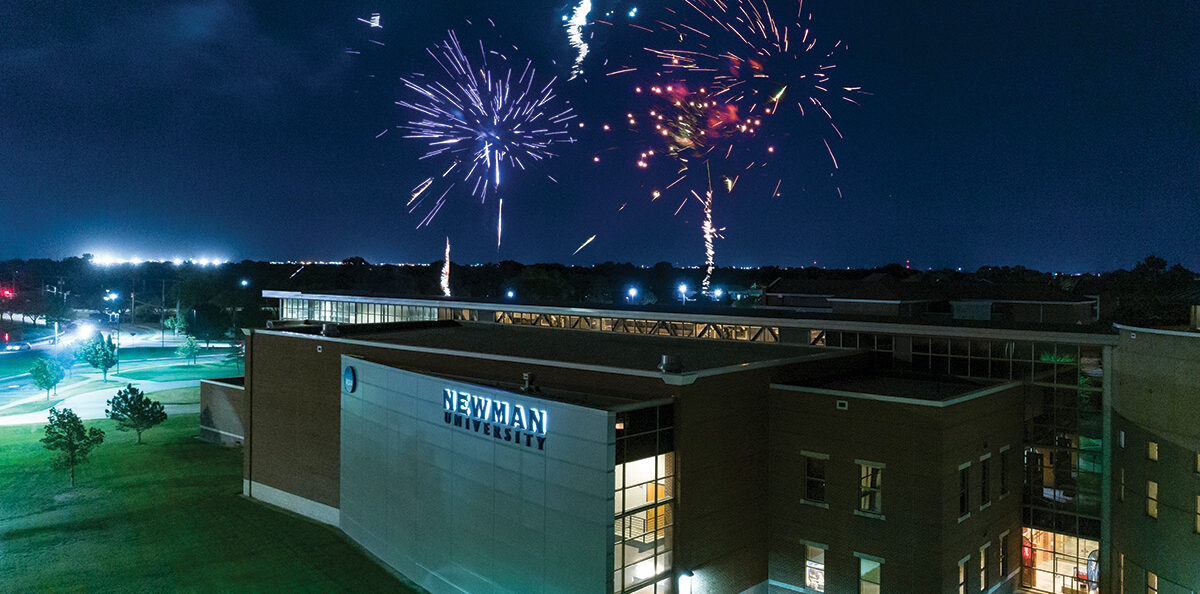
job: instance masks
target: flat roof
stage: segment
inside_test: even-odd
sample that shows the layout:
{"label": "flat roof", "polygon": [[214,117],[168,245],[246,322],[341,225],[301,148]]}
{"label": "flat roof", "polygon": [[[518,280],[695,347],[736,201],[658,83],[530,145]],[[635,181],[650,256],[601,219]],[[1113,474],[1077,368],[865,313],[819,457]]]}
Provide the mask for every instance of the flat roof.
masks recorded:
{"label": "flat roof", "polygon": [[823,377],[808,378],[783,384],[772,384],[775,388],[796,391],[807,391],[837,395],[854,395],[874,397],[891,397],[902,401],[909,400],[936,403],[948,403],[979,392],[989,392],[999,386],[1006,385],[1002,382],[966,379],[953,376],[938,376],[897,372],[865,370]]}
{"label": "flat roof", "polygon": [[994,338],[1087,344],[1116,345],[1117,337],[1113,327],[1101,324],[1081,325],[1063,325],[1005,321],[955,320],[948,314],[925,314],[917,318],[835,314],[781,306],[755,306],[747,307],[697,302],[684,306],[661,302],[653,305],[607,304],[554,304],[522,302],[505,299],[465,299],[428,296],[404,297],[377,295],[368,292],[332,291],[313,293],[267,289],[262,291],[263,298],[326,300],[356,303],[371,303],[529,313],[540,313],[708,323],[721,323],[919,335]]}
{"label": "flat roof", "polygon": [[676,355],[682,367],[682,374],[785,363],[800,359],[829,354],[830,349],[793,344],[741,342],[593,331],[580,331],[477,322],[443,322],[387,325],[387,330],[373,330],[367,324],[346,332],[338,338],[369,342],[510,357],[516,357],[590,366],[598,366],[658,373],[662,355]]}

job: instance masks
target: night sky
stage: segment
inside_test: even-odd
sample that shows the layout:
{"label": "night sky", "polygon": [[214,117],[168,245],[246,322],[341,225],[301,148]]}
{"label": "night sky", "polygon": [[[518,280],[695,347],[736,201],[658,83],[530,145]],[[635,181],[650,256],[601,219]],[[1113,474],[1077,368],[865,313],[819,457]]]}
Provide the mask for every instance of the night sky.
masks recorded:
{"label": "night sky", "polygon": [[[583,77],[566,81],[573,55],[562,20],[576,1],[251,3],[235,0],[71,3],[7,2],[0,6],[0,134],[0,258],[61,257],[88,252],[118,257],[331,260],[357,255],[384,262],[436,261],[449,235],[456,263],[512,260],[582,264],[604,261],[702,263],[701,210],[694,202],[673,215],[684,194],[669,192],[652,204],[649,193],[673,179],[669,166],[638,170],[635,143],[598,132],[638,106],[631,87],[653,82],[652,62],[641,49],[655,38],[627,25],[671,17],[659,4],[596,0],[591,17],[612,11],[614,26],[594,25]],[[767,132],[776,150],[767,167],[743,176],[732,195],[718,195],[713,218],[726,231],[716,247],[717,265],[871,266],[908,260],[921,268],[1017,265],[1069,273],[1129,267],[1150,253],[1200,270],[1200,6],[1192,0],[1103,2],[882,2],[807,0],[814,32],[824,45],[843,39],[836,79],[873,93],[831,109],[846,139],[832,142],[840,165],[833,179],[820,132],[803,122]],[[495,206],[458,191],[427,228],[416,229],[426,210],[404,208],[411,188],[442,167],[417,159],[426,148],[393,129],[409,116],[392,102],[407,97],[398,77],[437,69],[423,49],[443,39],[452,26],[464,40],[478,38],[533,60],[541,75],[559,74],[558,92],[587,124],[554,160],[506,180],[503,247],[495,250]],[[355,19],[380,12],[383,29],[374,31]],[[795,14],[795,2],[771,2],[779,18]],[[604,76],[625,64],[641,67],[634,73]],[[576,255],[571,253],[592,234],[597,239]],[[782,196],[770,197],[780,179]]]}

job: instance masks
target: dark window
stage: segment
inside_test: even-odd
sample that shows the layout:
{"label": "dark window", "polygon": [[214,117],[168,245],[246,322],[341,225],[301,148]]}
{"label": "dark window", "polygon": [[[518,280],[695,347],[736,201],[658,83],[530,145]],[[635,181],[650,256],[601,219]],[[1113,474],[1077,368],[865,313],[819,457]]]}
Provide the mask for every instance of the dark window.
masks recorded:
{"label": "dark window", "polygon": [[961,469],[960,474],[960,517],[967,515],[969,512],[969,466]]}
{"label": "dark window", "polygon": [[806,456],[805,468],[806,480],[805,499],[810,501],[819,502],[825,502],[825,468],[826,460],[819,458],[810,456]]}
{"label": "dark window", "polygon": [[1009,450],[1000,452],[999,469],[999,491],[1002,496],[1008,494],[1008,470]]}
{"label": "dark window", "polygon": [[990,503],[989,475],[990,459],[981,460],[980,467],[980,472],[981,476],[980,489],[981,496],[980,501],[980,505],[983,506]]}

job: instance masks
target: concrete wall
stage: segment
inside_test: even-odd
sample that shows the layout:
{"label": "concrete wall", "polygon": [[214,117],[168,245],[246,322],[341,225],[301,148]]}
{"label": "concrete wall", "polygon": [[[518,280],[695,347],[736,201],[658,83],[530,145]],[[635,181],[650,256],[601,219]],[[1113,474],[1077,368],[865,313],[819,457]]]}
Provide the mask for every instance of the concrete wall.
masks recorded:
{"label": "concrete wall", "polygon": [[[341,363],[355,368],[359,382],[354,392],[341,392],[341,527],[348,535],[384,561],[431,592],[611,593],[613,546],[614,431],[611,413],[404,371],[345,356]],[[549,427],[543,450],[496,439],[477,430],[447,423],[443,405],[444,387],[546,409]]]}
{"label": "concrete wall", "polygon": [[[1200,334],[1168,333],[1129,328],[1120,330],[1119,343],[1113,354],[1113,393],[1111,513],[1112,546],[1107,559],[1119,581],[1120,556],[1124,554],[1126,592],[1143,592],[1147,570],[1159,575],[1160,592],[1200,591],[1200,536],[1196,530],[1200,476],[1197,468],[1200,440]],[[1151,518],[1147,512],[1147,481],[1158,483],[1158,518]],[[1157,443],[1158,461],[1148,459],[1148,442]],[[1124,474],[1125,496],[1121,499],[1121,476]]]}
{"label": "concrete wall", "polygon": [[229,445],[241,445],[245,438],[245,391],[240,377],[214,380],[200,380],[200,437],[207,441]]}

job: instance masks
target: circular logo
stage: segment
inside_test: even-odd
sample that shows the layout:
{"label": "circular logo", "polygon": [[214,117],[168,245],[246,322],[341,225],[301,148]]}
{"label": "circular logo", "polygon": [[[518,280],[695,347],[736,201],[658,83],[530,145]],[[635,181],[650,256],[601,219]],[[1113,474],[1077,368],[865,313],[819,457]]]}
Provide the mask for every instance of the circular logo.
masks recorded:
{"label": "circular logo", "polygon": [[345,391],[351,393],[355,391],[357,383],[355,368],[351,366],[347,366],[344,370],[343,377],[343,386]]}

